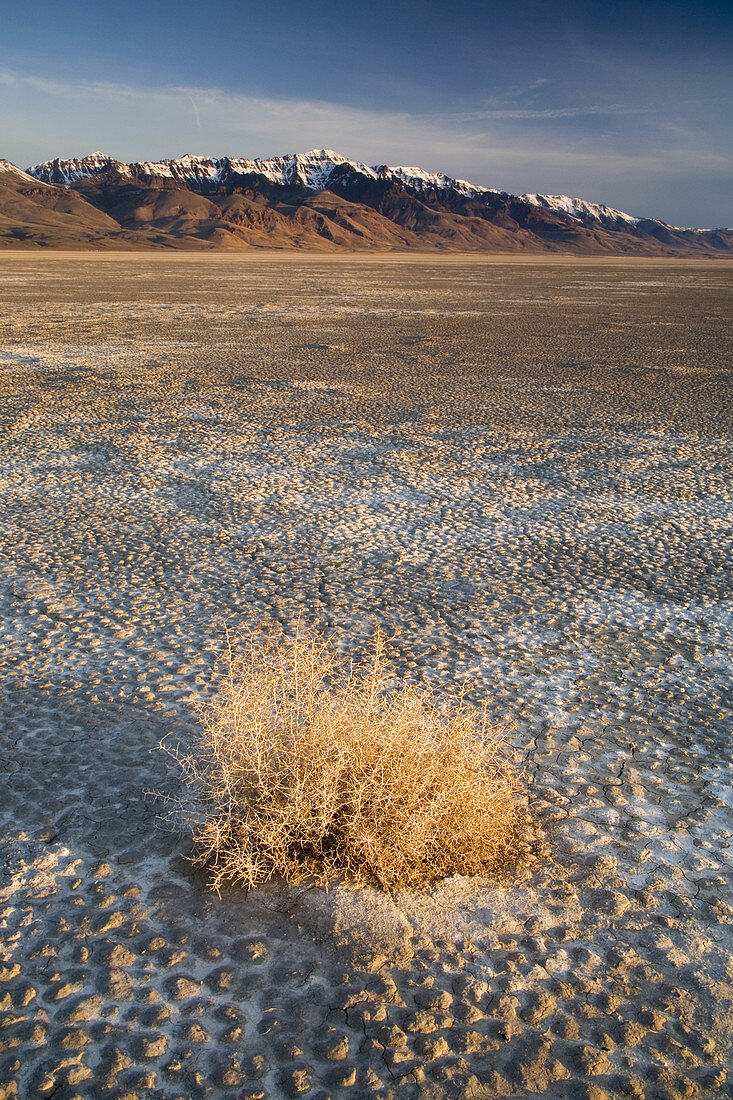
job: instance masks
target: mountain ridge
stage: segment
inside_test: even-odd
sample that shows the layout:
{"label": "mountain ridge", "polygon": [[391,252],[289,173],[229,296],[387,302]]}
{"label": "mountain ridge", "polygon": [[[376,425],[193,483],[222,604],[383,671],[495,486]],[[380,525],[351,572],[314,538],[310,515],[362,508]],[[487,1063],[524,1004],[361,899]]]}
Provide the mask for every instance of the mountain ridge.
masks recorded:
{"label": "mountain ridge", "polygon": [[[311,191],[326,189],[329,178],[335,168],[345,165],[368,178],[397,180],[419,192],[433,188],[440,191],[453,190],[468,197],[508,194],[494,188],[489,188],[441,173],[429,172],[418,167],[381,165],[368,166],[329,149],[313,149],[304,153],[286,154],[265,158],[214,157],[187,153],[180,157],[158,161],[122,162],[108,154],[97,151],[84,157],[67,159],[57,158],[31,166],[25,172],[46,183],[68,184],[111,170],[132,178],[138,175],[219,184],[232,175],[256,174],[284,186],[298,182]],[[535,205],[564,211],[577,218],[579,210],[599,222],[605,216],[631,223],[641,220],[615,208],[564,195],[546,195],[527,193],[519,197]]]}
{"label": "mountain ridge", "polygon": [[0,247],[203,248],[276,248],[346,250],[561,252],[655,255],[733,255],[733,230],[693,230],[671,226],[659,220],[635,217],[613,207],[566,195],[512,194],[416,167],[364,164],[327,148],[266,158],[216,157],[190,154],[157,161],[124,162],[99,151],[80,158],[54,158],[22,170],[8,161],[0,161]]}

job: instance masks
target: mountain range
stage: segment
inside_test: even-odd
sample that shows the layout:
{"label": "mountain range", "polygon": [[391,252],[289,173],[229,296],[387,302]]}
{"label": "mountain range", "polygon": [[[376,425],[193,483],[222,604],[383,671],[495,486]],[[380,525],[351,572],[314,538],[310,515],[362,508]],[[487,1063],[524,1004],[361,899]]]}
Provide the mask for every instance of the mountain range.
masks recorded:
{"label": "mountain range", "polygon": [[261,159],[187,155],[166,161],[125,163],[101,153],[73,159],[52,159],[24,170],[0,159],[0,248],[139,249],[194,249],[198,250],[301,249],[320,251],[535,252],[593,254],[733,256],[733,229],[705,230],[673,227],[659,220],[635,217],[610,207],[563,195],[511,194],[413,167],[368,166],[326,149]]}

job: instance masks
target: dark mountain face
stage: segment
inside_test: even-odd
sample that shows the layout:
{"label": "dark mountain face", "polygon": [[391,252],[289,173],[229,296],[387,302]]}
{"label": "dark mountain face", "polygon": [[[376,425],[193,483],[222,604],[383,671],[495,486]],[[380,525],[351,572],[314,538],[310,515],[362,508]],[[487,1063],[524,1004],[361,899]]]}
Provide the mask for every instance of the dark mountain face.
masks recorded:
{"label": "dark mountain face", "polygon": [[563,196],[514,196],[418,169],[365,166],[324,149],[262,161],[184,156],[174,161],[122,163],[100,153],[69,162],[57,159],[24,172],[0,160],[0,246],[229,249],[290,248],[317,250],[386,250],[665,255],[733,255],[733,230],[679,230],[654,220],[640,220],[610,208]]}

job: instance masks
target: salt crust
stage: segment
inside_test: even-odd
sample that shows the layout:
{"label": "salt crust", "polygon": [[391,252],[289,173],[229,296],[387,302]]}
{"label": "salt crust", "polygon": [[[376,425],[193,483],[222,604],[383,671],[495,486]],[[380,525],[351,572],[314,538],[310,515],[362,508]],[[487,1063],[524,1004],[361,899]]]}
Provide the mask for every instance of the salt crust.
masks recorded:
{"label": "salt crust", "polygon": [[[0,1095],[6,1097],[495,1097],[725,1097],[731,1016],[729,899],[731,672],[731,408],[723,371],[727,268],[682,267],[645,282],[643,265],[528,270],[470,265],[270,266],[237,259],[222,269],[197,263],[21,257],[5,263],[0,371],[3,463],[0,487],[3,830]],[[192,735],[198,701],[211,694],[212,650],[222,627],[264,618],[290,622],[300,608],[340,638],[345,658],[365,645],[376,618],[392,634],[396,674],[449,687],[469,673],[513,732],[549,852],[515,881],[446,880],[423,894],[271,889],[216,898],[187,860],[189,838],[174,829],[152,791],[177,793],[177,778],[155,746],[164,734]]]}

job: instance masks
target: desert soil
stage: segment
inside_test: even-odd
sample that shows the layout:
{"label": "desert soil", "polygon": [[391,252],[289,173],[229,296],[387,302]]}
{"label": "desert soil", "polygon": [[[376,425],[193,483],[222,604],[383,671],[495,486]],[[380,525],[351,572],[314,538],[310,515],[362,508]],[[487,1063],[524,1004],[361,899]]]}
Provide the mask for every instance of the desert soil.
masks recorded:
{"label": "desert soil", "polygon": [[[730,742],[733,695],[731,264],[636,261],[591,262],[45,255],[3,255],[0,268],[0,620],[2,799],[0,1098],[236,1098],[723,1097],[731,1037]],[[157,746],[166,734],[186,744],[199,727],[198,706],[215,691],[222,631],[275,620],[291,627],[299,613],[309,625],[335,633],[346,660],[363,652],[377,623],[389,633],[396,676],[453,690],[469,675],[475,699],[506,725],[522,765],[524,792],[546,838],[537,862],[502,880],[451,878],[420,894],[276,886],[215,896],[190,860],[190,838],[162,799],[181,792],[174,764]]]}

